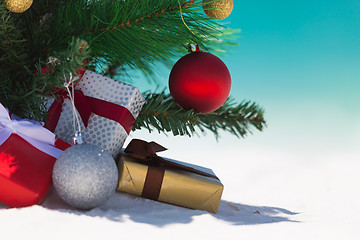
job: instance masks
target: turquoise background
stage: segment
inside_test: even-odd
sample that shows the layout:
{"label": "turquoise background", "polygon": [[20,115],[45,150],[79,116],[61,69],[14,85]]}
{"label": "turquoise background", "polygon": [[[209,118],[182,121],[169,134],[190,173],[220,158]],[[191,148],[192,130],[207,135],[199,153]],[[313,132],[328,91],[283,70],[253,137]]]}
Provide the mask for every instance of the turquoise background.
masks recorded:
{"label": "turquoise background", "polygon": [[[296,1],[267,1],[263,0],[243,1],[234,0],[234,10],[229,17],[221,21],[231,28],[241,29],[238,46],[230,49],[226,56],[220,56],[228,67],[232,77],[232,86],[231,95],[239,102],[245,99],[254,101],[264,108],[268,125],[262,133],[255,130],[244,139],[238,139],[224,132],[218,143],[209,133],[205,139],[195,137],[195,141],[213,146],[220,146],[235,151],[240,148],[270,149],[277,152],[287,152],[293,154],[304,154],[304,159],[324,153],[347,152],[359,155],[360,135],[360,80],[360,1],[356,0],[335,1],[331,0],[325,1],[321,0],[313,1],[308,0]],[[165,69],[159,79],[161,89],[166,88],[170,70]],[[137,86],[142,90],[146,90],[149,85]]]}
{"label": "turquoise background", "polygon": [[[303,235],[294,235],[294,232],[309,234],[314,239],[336,239],[342,236],[358,236],[358,230],[352,223],[358,220],[360,195],[358,190],[360,162],[360,93],[360,1],[308,1],[267,1],[263,0],[243,1],[235,0],[233,13],[225,21],[233,28],[241,29],[241,36],[238,40],[238,47],[234,48],[225,56],[220,56],[231,72],[232,80],[231,94],[238,102],[244,99],[255,101],[265,109],[265,117],[268,123],[267,127],[261,132],[254,130],[252,134],[239,139],[227,133],[223,133],[217,142],[211,133],[198,137],[176,137],[136,130],[127,141],[134,137],[157,142],[169,149],[159,155],[202,166],[212,169],[225,185],[222,200],[244,204],[239,207],[239,213],[246,211],[247,206],[275,206],[298,214],[289,218],[300,222],[289,225],[277,224],[267,225],[259,231],[260,223],[250,233],[245,226],[240,226],[241,236],[249,232],[251,239],[262,239],[266,236],[274,236],[285,239],[294,238],[304,239]],[[168,72],[164,71],[164,77],[159,80],[167,87]],[[241,215],[242,222],[259,217]],[[232,218],[236,213],[232,211],[227,215]],[[226,228],[217,228],[221,231],[228,233]],[[268,214],[260,210],[262,217]],[[278,216],[285,217],[280,211]]]}
{"label": "turquoise background", "polygon": [[238,28],[242,30],[241,37],[238,42],[240,46],[225,59],[232,73],[234,86],[232,94],[268,101],[269,96],[275,101],[286,99],[290,100],[311,98],[320,101],[325,100],[336,105],[341,105],[350,111],[359,98],[358,92],[360,71],[360,1],[273,1],[234,1],[234,9],[228,20],[232,28]]}
{"label": "turquoise background", "polygon": [[234,8],[232,14],[223,22],[229,22],[229,27],[241,29],[241,37],[238,41],[239,46],[224,59],[232,75],[233,84],[231,94],[238,99],[252,99],[265,108],[265,117],[269,124],[267,129],[257,137],[250,137],[249,141],[280,147],[289,150],[300,150],[301,145],[309,151],[331,151],[335,149],[343,151],[353,151],[359,146],[360,126],[360,92],[360,1],[355,0],[335,1],[308,1],[266,1],[256,0],[252,1],[234,1]]}
{"label": "turquoise background", "polygon": [[[357,189],[360,152],[360,81],[360,1],[267,1],[263,0],[243,1],[235,0],[233,13],[223,21],[233,28],[241,29],[238,45],[221,58],[229,68],[232,78],[232,87],[231,94],[239,103],[242,99],[255,101],[265,109],[265,115],[268,125],[262,132],[255,130],[244,138],[237,138],[227,133],[221,133],[221,137],[217,142],[211,133],[190,138],[154,133],[149,134],[146,130],[133,132],[127,141],[135,137],[150,141],[155,141],[169,149],[159,155],[207,167],[213,170],[225,186],[223,199],[259,206],[277,206],[299,213],[301,227],[307,226],[306,216],[310,216],[311,223],[324,222],[324,228],[318,226],[304,231],[310,233],[320,231],[330,235],[328,224],[333,224],[332,230],[339,230],[344,236],[351,235],[354,230],[346,224],[354,218],[360,197]],[[164,71],[164,77],[160,79],[164,87],[167,86],[168,71]],[[276,228],[276,234],[283,232]]]}

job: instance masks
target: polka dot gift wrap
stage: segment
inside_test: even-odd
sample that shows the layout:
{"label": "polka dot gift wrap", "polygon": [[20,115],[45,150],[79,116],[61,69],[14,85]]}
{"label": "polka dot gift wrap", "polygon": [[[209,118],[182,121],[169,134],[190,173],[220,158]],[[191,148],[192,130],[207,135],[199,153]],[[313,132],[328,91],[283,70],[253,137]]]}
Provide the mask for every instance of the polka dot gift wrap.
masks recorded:
{"label": "polka dot gift wrap", "polygon": [[[87,69],[76,87],[74,88],[81,91],[86,97],[90,97],[95,100],[98,99],[124,107],[130,112],[135,119],[139,114],[145,101],[145,100],[137,88],[101,75],[88,70]],[[88,142],[98,146],[106,150],[114,157],[116,157],[120,151],[128,135],[128,134],[124,127],[116,121],[91,113],[86,129],[82,121],[80,121],[83,132],[87,138]],[[59,120],[54,132],[59,138],[67,142],[72,143],[72,139],[74,136],[73,116],[71,103],[69,99],[65,99]]]}

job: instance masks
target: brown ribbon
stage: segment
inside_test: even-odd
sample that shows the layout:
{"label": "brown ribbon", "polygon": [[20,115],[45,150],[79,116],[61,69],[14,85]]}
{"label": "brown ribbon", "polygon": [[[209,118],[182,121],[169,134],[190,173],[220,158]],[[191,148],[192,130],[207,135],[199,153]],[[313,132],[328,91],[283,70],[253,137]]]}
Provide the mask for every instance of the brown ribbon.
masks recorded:
{"label": "brown ribbon", "polygon": [[215,175],[187,166],[171,161],[170,161],[158,156],[156,153],[158,152],[168,150],[155,142],[148,142],[138,139],[133,139],[129,144],[122,155],[134,158],[138,161],[144,163],[148,165],[148,169],[142,193],[142,197],[154,200],[158,200],[160,193],[164,175],[166,168],[170,168],[174,169],[183,170],[194,173],[204,176],[213,178],[218,179]]}

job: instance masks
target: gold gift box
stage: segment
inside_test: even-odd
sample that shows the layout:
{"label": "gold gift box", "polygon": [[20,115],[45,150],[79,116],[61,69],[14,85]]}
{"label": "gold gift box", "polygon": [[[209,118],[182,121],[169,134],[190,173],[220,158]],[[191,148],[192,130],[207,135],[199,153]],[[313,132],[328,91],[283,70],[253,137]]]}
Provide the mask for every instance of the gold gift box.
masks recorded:
{"label": "gold gift box", "polygon": [[[166,168],[166,166],[161,185],[160,193],[157,200],[163,202],[193,209],[203,210],[212,213],[217,213],[224,187],[220,181],[216,178],[199,175],[199,174],[176,168]],[[117,190],[140,196],[142,195],[146,178],[148,173],[149,166],[135,158],[120,154],[118,160],[119,178],[119,182]],[[216,177],[210,169],[203,168],[198,166],[164,158],[167,161],[171,161],[175,162],[179,165],[185,165],[208,173]]]}

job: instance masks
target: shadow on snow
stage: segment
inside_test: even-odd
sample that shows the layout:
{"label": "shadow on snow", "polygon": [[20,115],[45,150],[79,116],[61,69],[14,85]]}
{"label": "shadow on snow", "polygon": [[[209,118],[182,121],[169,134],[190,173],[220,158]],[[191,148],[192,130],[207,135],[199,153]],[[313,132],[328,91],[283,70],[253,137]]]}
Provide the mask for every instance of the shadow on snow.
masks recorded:
{"label": "shadow on snow", "polygon": [[222,200],[217,214],[212,214],[204,211],[187,209],[130,195],[125,193],[116,193],[104,204],[98,207],[88,211],[82,211],[76,210],[65,204],[56,194],[54,190],[42,205],[43,207],[65,213],[69,213],[79,215],[86,215],[92,217],[99,217],[106,218],[112,221],[119,222],[130,220],[135,222],[148,224],[160,227],[171,224],[184,224],[192,222],[194,217],[206,214],[209,214],[213,217],[233,225],[249,225],[264,224],[284,222],[299,222],[291,219],[291,217],[298,214],[285,209],[276,207],[260,206],[253,206],[226,201]]}

